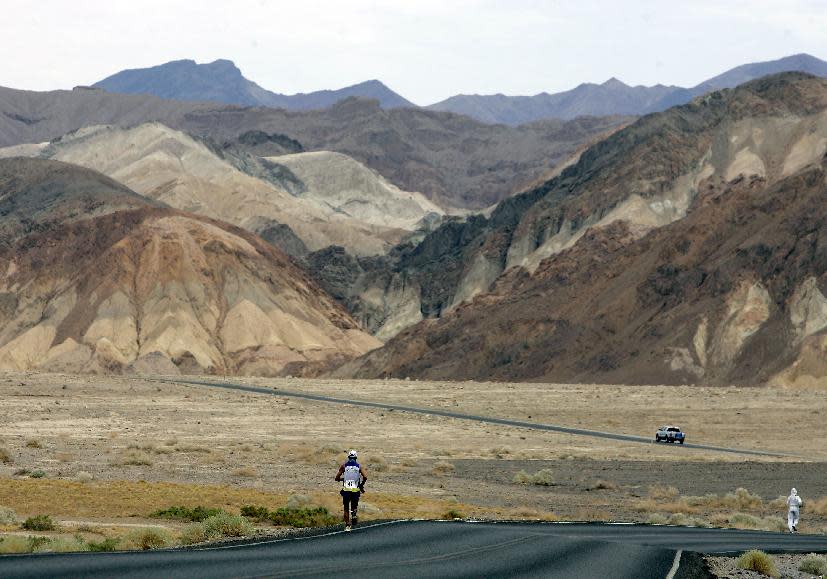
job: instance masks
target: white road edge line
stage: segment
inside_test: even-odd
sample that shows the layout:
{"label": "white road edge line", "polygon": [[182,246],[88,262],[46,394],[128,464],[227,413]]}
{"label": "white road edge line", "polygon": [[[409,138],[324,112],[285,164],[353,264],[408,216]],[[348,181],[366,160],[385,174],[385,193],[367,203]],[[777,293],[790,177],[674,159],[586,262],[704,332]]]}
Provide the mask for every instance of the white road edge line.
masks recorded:
{"label": "white road edge line", "polygon": [[682,550],[678,550],[676,554],[671,568],[665,579],[674,579],[675,576],[679,568],[681,556],[682,554]]}

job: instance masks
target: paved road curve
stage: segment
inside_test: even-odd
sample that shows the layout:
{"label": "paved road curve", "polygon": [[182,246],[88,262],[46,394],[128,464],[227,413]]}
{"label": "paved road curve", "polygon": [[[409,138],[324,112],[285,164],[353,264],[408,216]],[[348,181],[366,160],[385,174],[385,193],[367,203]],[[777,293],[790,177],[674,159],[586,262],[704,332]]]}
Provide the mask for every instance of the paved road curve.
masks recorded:
{"label": "paved road curve", "polygon": [[[296,398],[328,403],[342,404],[444,417],[538,430],[550,431],[576,435],[604,438],[629,442],[653,444],[653,437],[646,437],[553,425],[467,414],[431,408],[424,408],[352,399],[345,399],[313,394],[224,382],[181,380],[172,380],[176,383],[213,387],[286,397]],[[781,452],[743,449],[686,443],[674,447],[749,455],[799,457],[798,455]]]}
{"label": "paved road curve", "polygon": [[233,577],[329,577],[336,572],[363,577],[556,577],[577,579],[612,578],[617,579],[682,578],[697,576],[698,552],[719,553],[759,548],[766,551],[827,552],[827,537],[747,531],[630,525],[408,521],[399,521],[365,526],[348,533],[337,531],[315,536],[201,549],[138,552],[22,555],[0,557],[0,577],[11,579],[62,577],[202,579]]}

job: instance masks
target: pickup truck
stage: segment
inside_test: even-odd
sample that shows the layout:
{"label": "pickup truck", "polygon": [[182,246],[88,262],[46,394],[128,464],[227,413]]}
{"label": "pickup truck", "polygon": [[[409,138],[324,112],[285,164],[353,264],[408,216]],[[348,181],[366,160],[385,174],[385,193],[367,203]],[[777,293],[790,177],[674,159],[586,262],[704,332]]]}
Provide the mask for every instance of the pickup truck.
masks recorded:
{"label": "pickup truck", "polygon": [[655,442],[665,442],[672,443],[677,442],[681,444],[685,443],[685,434],[678,427],[672,426],[664,426],[659,428],[655,435]]}

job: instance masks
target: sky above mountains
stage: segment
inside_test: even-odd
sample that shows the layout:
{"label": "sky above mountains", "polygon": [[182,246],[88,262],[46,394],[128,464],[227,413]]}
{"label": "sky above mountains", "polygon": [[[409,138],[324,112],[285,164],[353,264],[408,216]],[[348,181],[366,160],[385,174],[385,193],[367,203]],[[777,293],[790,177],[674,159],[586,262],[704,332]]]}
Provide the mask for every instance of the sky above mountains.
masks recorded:
{"label": "sky above mountains", "polygon": [[456,94],[532,94],[565,90],[584,82],[601,82],[614,76],[629,84],[671,84],[689,87],[732,66],[804,52],[823,58],[827,53],[827,12],[824,0],[696,0],[680,3],[645,0],[614,2],[594,0],[451,0],[351,0],[310,0],[303,2],[253,0],[223,1],[144,0],[135,2],[40,0],[3,0],[5,17],[0,20],[0,45],[11,58],[0,59],[0,85],[35,90],[50,90],[95,82],[122,69],[144,67],[187,57],[202,63],[230,57],[246,75],[265,88],[285,94],[343,87],[375,77],[422,106]]}

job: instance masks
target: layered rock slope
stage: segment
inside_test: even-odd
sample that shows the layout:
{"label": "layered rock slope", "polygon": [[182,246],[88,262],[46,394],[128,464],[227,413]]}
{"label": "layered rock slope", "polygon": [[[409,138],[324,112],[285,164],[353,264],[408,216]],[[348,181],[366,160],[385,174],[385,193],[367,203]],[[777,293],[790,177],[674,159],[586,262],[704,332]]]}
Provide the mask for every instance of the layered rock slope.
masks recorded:
{"label": "layered rock slope", "polygon": [[325,366],[364,353],[380,343],[357,328],[353,320],[280,251],[246,231],[217,221],[184,213],[144,198],[97,172],[51,160],[13,158],[0,161],[0,229],[3,241],[0,247],[0,369],[86,372],[227,373],[267,375],[302,372],[302,368]]}
{"label": "layered rock slope", "polygon": [[[437,254],[433,269],[462,272],[449,281],[444,276],[432,296],[443,292],[440,304],[450,310],[400,333],[385,346],[341,370],[356,376],[410,376],[430,378],[632,382],[637,383],[756,383],[773,380],[788,384],[824,383],[827,328],[824,297],[827,292],[827,80],[791,73],[756,81],[641,120],[587,150],[576,164],[541,187],[502,203],[487,221],[455,226],[453,250]],[[429,237],[446,236],[445,227]]]}
{"label": "layered rock slope", "polygon": [[483,209],[520,190],[576,151],[583,143],[628,121],[621,118],[583,118],[568,122],[550,121],[519,127],[485,124],[457,114],[412,109],[383,110],[377,101],[352,97],[326,110],[298,112],[259,107],[245,108],[205,103],[163,100],[153,96],[114,94],[98,89],[78,88],[71,91],[31,92],[0,87],[0,146],[43,143],[90,125],[112,125],[126,129],[152,120],[199,137],[208,138],[220,145],[229,144],[259,156],[304,151],[333,151],[351,156],[403,190],[420,192],[440,206]]}
{"label": "layered rock slope", "polygon": [[384,253],[412,231],[428,216],[437,219],[445,212],[419,194],[400,191],[370,170],[344,155],[321,152],[289,155],[268,160],[249,156],[239,158],[158,123],[148,123],[127,129],[108,126],[88,127],[69,134],[41,149],[32,149],[32,154],[76,164],[102,172],[143,195],[179,209],[227,221],[263,235],[289,252],[299,254],[333,245],[345,247],[350,253],[360,256]]}

